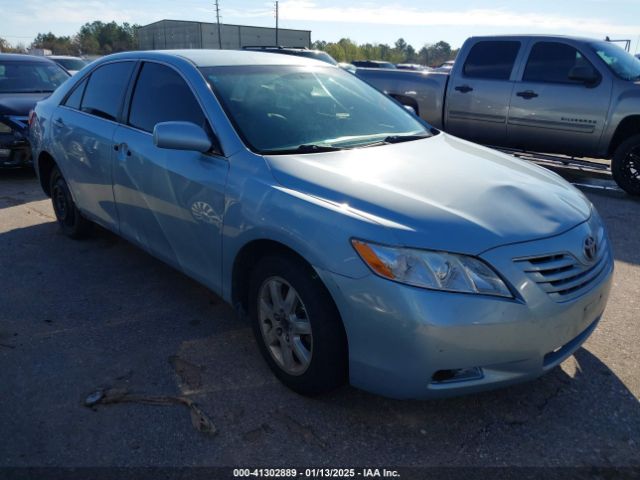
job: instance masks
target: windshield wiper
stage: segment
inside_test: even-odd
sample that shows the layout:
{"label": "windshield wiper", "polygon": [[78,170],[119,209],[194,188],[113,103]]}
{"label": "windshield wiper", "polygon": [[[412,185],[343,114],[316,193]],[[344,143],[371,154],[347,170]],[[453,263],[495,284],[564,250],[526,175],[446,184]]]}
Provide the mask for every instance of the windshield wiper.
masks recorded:
{"label": "windshield wiper", "polygon": [[343,150],[345,149],[342,147],[337,147],[328,145],[308,144],[302,144],[295,148],[278,150],[268,150],[263,153],[270,154],[284,154],[307,153],[316,153],[329,152]]}
{"label": "windshield wiper", "polygon": [[404,142],[422,139],[429,138],[434,135],[427,133],[422,134],[396,135],[387,136],[383,139],[379,140],[369,143],[365,143],[357,145],[354,147],[363,148],[373,147]]}
{"label": "windshield wiper", "polygon": [[417,140],[431,137],[431,134],[414,134],[410,135],[392,135],[387,137],[382,141],[385,143],[391,144],[404,142]]}

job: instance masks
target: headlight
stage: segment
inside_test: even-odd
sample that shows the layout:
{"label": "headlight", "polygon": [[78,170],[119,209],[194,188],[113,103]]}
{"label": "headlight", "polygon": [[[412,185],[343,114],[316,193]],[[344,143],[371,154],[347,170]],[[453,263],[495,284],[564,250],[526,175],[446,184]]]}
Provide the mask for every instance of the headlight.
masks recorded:
{"label": "headlight", "polygon": [[490,266],[481,260],[471,256],[442,252],[384,246],[359,240],[352,240],[352,245],[366,264],[379,276],[402,283],[418,287],[437,290],[456,292],[483,294],[512,298],[511,292],[502,280]]}
{"label": "headlight", "polygon": [[0,133],[10,133],[12,132],[12,128],[9,126],[1,122],[0,123]]}

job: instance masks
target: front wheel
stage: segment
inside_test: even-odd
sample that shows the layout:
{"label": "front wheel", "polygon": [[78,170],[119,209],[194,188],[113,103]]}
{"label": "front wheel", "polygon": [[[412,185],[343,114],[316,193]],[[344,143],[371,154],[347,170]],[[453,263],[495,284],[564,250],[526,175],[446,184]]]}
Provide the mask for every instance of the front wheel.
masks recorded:
{"label": "front wheel", "polygon": [[249,313],[254,333],[262,354],[274,374],[289,388],[304,395],[316,395],[335,389],[346,382],[348,369],[346,336],[339,314],[331,297],[313,269],[296,258],[284,253],[263,258],[256,266],[251,275],[249,302]]}
{"label": "front wheel", "polygon": [[614,153],[611,166],[613,178],[620,187],[626,192],[631,195],[640,195],[640,135],[635,135],[620,144]]}
{"label": "front wheel", "polygon": [[59,169],[55,166],[51,172],[50,181],[50,190],[53,207],[58,223],[65,234],[70,237],[76,239],[84,237],[91,229],[92,223],[83,216],[76,206],[74,202],[67,184]]}

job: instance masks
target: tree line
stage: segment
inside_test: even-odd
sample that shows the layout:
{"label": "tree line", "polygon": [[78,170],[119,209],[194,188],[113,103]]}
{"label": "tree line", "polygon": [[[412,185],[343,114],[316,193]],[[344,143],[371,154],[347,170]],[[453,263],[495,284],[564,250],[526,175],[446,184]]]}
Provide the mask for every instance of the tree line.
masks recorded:
{"label": "tree line", "polygon": [[[83,25],[75,35],[67,36],[57,36],[51,32],[38,34],[28,48],[47,49],[58,55],[104,55],[138,48],[137,29],[140,25],[125,23],[94,21]],[[400,37],[392,46],[382,43],[369,43],[359,44],[347,38],[343,38],[336,42],[328,42],[321,40],[313,42],[312,48],[325,51],[339,62],[349,62],[355,60],[383,60],[395,63],[415,63],[431,66],[437,66],[456,57],[457,51],[443,40],[433,44],[426,44],[417,50]],[[0,37],[0,52],[27,52],[27,47],[23,45],[13,46]]]}
{"label": "tree line", "polygon": [[51,32],[38,34],[28,48],[22,44],[12,46],[4,39],[0,38],[0,50],[4,52],[13,52],[24,53],[29,49],[35,48],[40,49],[47,49],[58,55],[102,55],[136,49],[138,45],[137,32],[138,25],[133,25],[126,22],[119,24],[113,21],[108,23],[97,21],[85,23],[76,34],[71,36],[57,36]]}
{"label": "tree line", "polygon": [[339,62],[349,62],[355,60],[384,60],[393,63],[415,63],[430,66],[438,66],[449,60],[453,60],[458,53],[458,49],[452,49],[449,43],[442,41],[432,44],[425,44],[419,51],[400,37],[393,46],[386,44],[370,43],[358,44],[347,38],[343,38],[337,42],[316,41],[312,43],[312,48],[322,50],[326,52]]}

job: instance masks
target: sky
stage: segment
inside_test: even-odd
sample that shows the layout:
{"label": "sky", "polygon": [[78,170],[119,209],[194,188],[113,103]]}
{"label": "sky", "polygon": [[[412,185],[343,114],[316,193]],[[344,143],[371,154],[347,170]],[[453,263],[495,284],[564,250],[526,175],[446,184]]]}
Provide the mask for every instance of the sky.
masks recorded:
{"label": "sky", "polygon": [[[425,44],[443,40],[458,48],[468,36],[476,35],[518,33],[572,34],[601,38],[607,36],[632,40],[632,52],[640,51],[640,0],[510,0],[453,0],[441,1],[393,0],[375,2],[363,0],[279,0],[280,27],[311,30],[312,40],[336,41],[346,36],[359,43],[393,43],[400,37],[418,49]],[[0,0],[0,36],[15,44],[21,42],[28,45],[37,33],[50,31],[57,35],[74,35],[83,23],[95,20],[136,23],[142,25],[163,19],[192,20],[208,22],[215,22],[214,0],[201,0]],[[264,26],[273,26],[275,22],[275,2],[260,0],[219,0],[221,21],[225,23]]]}

